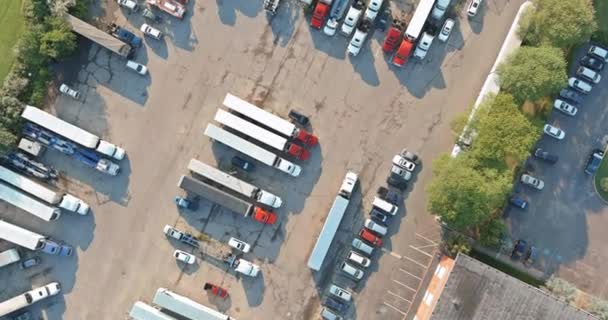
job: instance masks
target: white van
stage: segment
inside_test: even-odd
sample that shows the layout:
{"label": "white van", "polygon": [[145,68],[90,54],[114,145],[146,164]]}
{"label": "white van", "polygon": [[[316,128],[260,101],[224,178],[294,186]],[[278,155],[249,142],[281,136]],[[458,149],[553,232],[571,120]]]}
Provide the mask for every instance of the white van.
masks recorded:
{"label": "white van", "polygon": [[364,226],[371,231],[381,236],[383,236],[387,234],[387,227],[376,222],[375,222],[369,218],[365,220]]}
{"label": "white van", "polygon": [[386,213],[395,216],[398,210],[398,207],[376,196],[373,201],[372,203],[373,207],[374,207]]}
{"label": "white van", "polygon": [[589,48],[588,53],[588,54],[604,60],[607,62],[608,62],[608,50],[604,48],[594,45],[593,45]]}
{"label": "white van", "polygon": [[355,188],[358,178],[357,174],[351,171],[348,171],[344,179],[340,188],[339,193],[342,196],[347,199],[351,199],[350,198]]}
{"label": "white van", "polygon": [[18,251],[16,250],[18,249],[12,248],[14,249],[9,249],[0,253],[0,268],[19,261],[20,260],[20,256]]}
{"label": "white van", "polygon": [[576,72],[576,75],[584,79],[592,82],[595,84],[599,83],[601,80],[601,76],[595,71],[590,69],[583,66],[579,66]]}

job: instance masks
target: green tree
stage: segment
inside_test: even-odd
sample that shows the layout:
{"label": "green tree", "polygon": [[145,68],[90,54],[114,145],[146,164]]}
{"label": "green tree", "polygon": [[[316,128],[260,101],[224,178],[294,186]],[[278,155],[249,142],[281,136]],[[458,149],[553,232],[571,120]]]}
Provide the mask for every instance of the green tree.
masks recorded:
{"label": "green tree", "polygon": [[4,155],[5,154],[9,151],[13,149],[17,141],[17,136],[10,132],[5,128],[4,127],[0,127],[0,155]]}
{"label": "green tree", "polygon": [[482,225],[480,229],[480,233],[479,237],[480,243],[486,246],[493,246],[498,245],[506,229],[506,227],[502,219],[496,216],[490,218],[486,223]]}
{"label": "green tree", "polygon": [[589,308],[589,311],[603,320],[608,320],[608,301],[596,297],[592,297],[591,304]]}
{"label": "green tree", "polygon": [[489,161],[504,162],[505,158],[509,157],[518,162],[522,161],[528,157],[530,150],[537,140],[540,135],[539,131],[527,117],[520,112],[511,95],[507,94],[499,94],[496,97],[486,100],[480,107],[475,124],[477,135],[472,150],[473,156],[483,161]]}
{"label": "green tree", "polygon": [[459,253],[469,254],[471,250],[471,245],[468,239],[462,235],[458,234],[454,235],[451,235],[445,243],[445,248],[451,257],[455,257]]}
{"label": "green tree", "polygon": [[534,0],[536,10],[530,10],[523,18],[520,23],[519,34],[528,42],[537,46],[544,45],[552,46],[564,49],[569,49],[588,40],[597,28],[597,24],[595,20],[594,11],[591,1],[587,0]]}
{"label": "green tree", "polygon": [[0,97],[0,125],[13,131],[18,131],[20,122],[20,115],[23,109],[23,105],[17,98],[13,97],[6,96],[4,97]]}
{"label": "green tree", "polygon": [[54,16],[46,20],[48,30],[42,34],[40,41],[40,49],[41,53],[53,59],[65,57],[73,53],[76,48],[76,37],[74,33],[72,33],[70,28],[62,18]]}
{"label": "green tree", "polygon": [[554,276],[550,277],[545,284],[545,288],[554,294],[558,296],[563,298],[567,302],[572,302],[576,298],[577,292],[577,288],[573,285],[565,280]]}
{"label": "green tree", "polygon": [[528,47],[524,46],[519,48],[511,55],[507,58],[505,62],[498,66],[497,71],[501,88],[510,93],[514,96],[518,103],[522,103],[526,100],[535,101],[545,96],[553,94],[562,88],[567,85],[566,62],[562,51],[556,48],[546,47]]}

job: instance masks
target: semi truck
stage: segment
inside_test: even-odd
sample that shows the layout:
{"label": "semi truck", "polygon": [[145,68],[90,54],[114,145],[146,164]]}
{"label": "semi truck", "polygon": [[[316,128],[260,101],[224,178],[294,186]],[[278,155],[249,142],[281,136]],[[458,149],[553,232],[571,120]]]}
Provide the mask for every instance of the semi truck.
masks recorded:
{"label": "semi truck", "polygon": [[58,118],[51,114],[32,106],[26,106],[21,116],[28,121],[36,124],[70,140],[82,146],[96,151],[104,155],[110,156],[117,160],[122,160],[125,155],[125,150],[111,143],[101,139],[97,136],[65,121]]}
{"label": "semi truck", "polygon": [[180,3],[176,1],[168,0],[146,0],[146,3],[152,6],[154,6],[167,13],[179,19],[182,19],[186,12],[186,7]]}
{"label": "semi truck", "polygon": [[50,206],[43,203],[21,192],[2,183],[0,183],[0,199],[1,199],[37,217],[46,221],[53,221],[58,219],[61,214],[59,208]]}
{"label": "semi truck", "polygon": [[24,191],[31,195],[48,203],[51,205],[73,212],[75,212],[81,215],[86,215],[89,211],[89,205],[80,199],[67,193],[56,191],[35,181],[18,174],[0,165],[0,179],[11,185]]}
{"label": "semi truck", "polygon": [[178,187],[207,199],[209,201],[226,208],[236,213],[244,215],[245,217],[252,216],[254,220],[267,224],[274,224],[276,221],[276,215],[272,212],[262,209],[212,186],[202,181],[196,180],[188,176],[182,175],[178,183]]}
{"label": "semi truck", "polygon": [[0,219],[0,239],[2,239],[33,251],[37,251],[39,250],[51,254],[58,254],[60,247],[60,245],[44,236],[31,231],[9,223]]}
{"label": "semi truck", "polygon": [[421,33],[429,15],[434,5],[435,0],[420,0],[420,1],[405,32],[405,35],[408,40],[413,43],[417,40]]}
{"label": "semi truck", "polygon": [[273,148],[287,153],[301,160],[307,160],[310,156],[310,152],[298,145],[291,143],[285,138],[258,126],[246,120],[235,115],[220,109],[219,108],[215,116],[215,120],[223,125],[228,127],[265,144]]}
{"label": "semi truck", "polygon": [[204,178],[230,189],[262,204],[275,208],[279,208],[282,204],[282,199],[271,193],[239,179],[231,175],[213,167],[195,159],[191,159],[187,168],[194,173]]}
{"label": "semi truck", "polygon": [[20,260],[20,256],[18,251],[14,248],[3,251],[3,252],[0,253],[0,268],[19,261]]}
{"label": "semi truck", "polygon": [[212,124],[208,124],[204,132],[209,138],[222,143],[267,165],[289,174],[295,177],[299,176],[301,172],[301,167],[286,160],[273,153],[266,150],[227,131]]}
{"label": "semi truck", "polygon": [[308,146],[315,146],[318,142],[318,138],[314,135],[304,130],[298,128],[292,123],[271,113],[264,110],[233,95],[228,93],[223,102],[224,106],[246,117],[283,135],[301,142]]}
{"label": "semi truck", "polygon": [[234,319],[222,313],[176,293],[164,288],[159,288],[156,292],[152,301],[153,304],[165,310],[169,310],[171,314],[174,314],[181,319],[204,320],[234,320]]}
{"label": "semi truck", "polygon": [[42,300],[55,295],[61,291],[61,285],[57,282],[52,282],[46,285],[29,291],[16,296],[0,303],[0,317],[5,316]]}
{"label": "semi truck", "polygon": [[64,17],[71,28],[73,32],[77,33],[86,38],[125,58],[130,58],[134,53],[134,48],[118,39],[115,38],[92,25],[89,24],[71,15],[67,14]]}

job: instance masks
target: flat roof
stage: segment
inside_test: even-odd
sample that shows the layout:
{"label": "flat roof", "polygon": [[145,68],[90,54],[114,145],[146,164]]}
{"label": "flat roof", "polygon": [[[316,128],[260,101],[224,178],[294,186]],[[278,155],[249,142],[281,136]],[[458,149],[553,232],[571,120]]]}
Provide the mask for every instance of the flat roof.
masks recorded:
{"label": "flat roof", "polygon": [[349,203],[350,201],[338,195],[335,199],[326,219],[323,227],[319,235],[316,243],[310,255],[307,266],[314,270],[319,271],[321,267],[338,228],[340,224]]}
{"label": "flat roof", "polygon": [[495,320],[527,319],[544,320],[581,320],[598,319],[592,315],[565,302],[550,294],[517,279],[464,254],[458,254],[453,268],[442,292],[433,311],[430,319],[445,320],[445,319],[480,320],[490,319]]}

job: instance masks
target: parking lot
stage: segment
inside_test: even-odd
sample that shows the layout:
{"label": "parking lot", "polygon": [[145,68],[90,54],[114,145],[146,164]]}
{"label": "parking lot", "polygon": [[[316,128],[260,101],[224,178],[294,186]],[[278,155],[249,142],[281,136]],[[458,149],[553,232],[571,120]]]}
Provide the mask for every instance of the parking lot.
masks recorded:
{"label": "parking lot", "polygon": [[[541,250],[541,255],[535,266],[548,274],[556,273],[591,294],[608,297],[608,284],[605,263],[608,259],[604,245],[606,240],[605,230],[608,226],[608,207],[595,192],[593,184],[593,177],[584,172],[587,160],[593,149],[606,147],[607,132],[605,127],[606,113],[608,109],[608,84],[606,71],[600,73],[603,78],[585,98],[583,103],[579,106],[577,115],[572,118],[554,110],[548,122],[561,128],[566,134],[565,140],[559,141],[543,135],[537,146],[559,156],[559,160],[554,166],[535,159],[529,160],[530,168],[534,175],[545,182],[544,190],[539,191],[520,185],[515,187],[529,202],[529,210],[523,211],[511,208],[508,212],[513,239],[524,239]],[[569,74],[573,75],[578,65],[574,64]],[[582,49],[578,56],[585,54]]]}
{"label": "parking lot", "polygon": [[[86,217],[65,215],[55,223],[39,222],[3,203],[1,216],[8,221],[68,242],[77,248],[75,256],[65,259],[45,255],[42,268],[24,274],[15,269],[0,274],[0,280],[11,279],[9,287],[0,294],[9,297],[35,285],[56,280],[62,283],[63,292],[45,311],[48,319],[123,319],[135,300],[150,301],[155,290],[161,286],[223,311],[238,319],[260,319],[265,318],[308,319],[316,317],[328,283],[322,280],[344,281],[335,269],[370,208],[377,187],[385,184],[392,156],[405,147],[418,153],[423,162],[408,190],[403,194],[405,204],[391,223],[382,252],[375,254],[367,275],[358,283],[347,283],[356,293],[347,318],[358,319],[403,319],[408,314],[435,250],[439,232],[431,215],[427,214],[424,188],[430,179],[432,158],[450,149],[454,141],[448,122],[473,103],[522,1],[486,1],[475,19],[460,19],[447,44],[436,41],[424,61],[411,59],[403,70],[390,66],[380,47],[384,34],[378,31],[365,44],[358,57],[345,56],[347,39],[338,35],[330,38],[311,28],[297,1],[283,1],[276,16],[267,18],[260,1],[225,0],[213,2],[191,1],[183,22],[166,16],[160,28],[167,36],[161,41],[147,38],[134,59],[149,66],[150,76],[143,77],[124,69],[124,60],[94,46],[64,71],[64,78],[84,94],[80,102],[61,95],[49,107],[55,114],[126,148],[127,158],[121,162],[122,172],[117,178],[103,175],[49,150],[43,160],[62,171],[61,187],[90,203],[93,213]],[[218,143],[212,143],[203,133],[228,91],[284,117],[292,108],[311,116],[312,130],[321,141],[297,179],[258,164],[256,172],[240,177],[284,198],[277,225],[265,226],[203,201],[195,212],[177,210],[172,198],[180,192],[175,185],[192,157],[225,169],[234,151]],[[358,173],[360,182],[324,265],[326,273],[314,275],[305,264],[347,169]],[[263,274],[254,279],[233,275],[215,257],[226,249],[223,245],[232,235],[253,245],[253,250],[245,257],[261,266]],[[180,244],[167,240],[161,231],[165,223],[193,233],[205,233],[209,238],[195,254],[201,259],[193,266],[183,267],[171,255],[175,248],[186,249]],[[137,30],[143,19],[137,14],[126,15],[111,0],[104,11],[108,19]],[[207,280],[227,289],[231,297],[225,301],[208,296],[201,288]]]}

